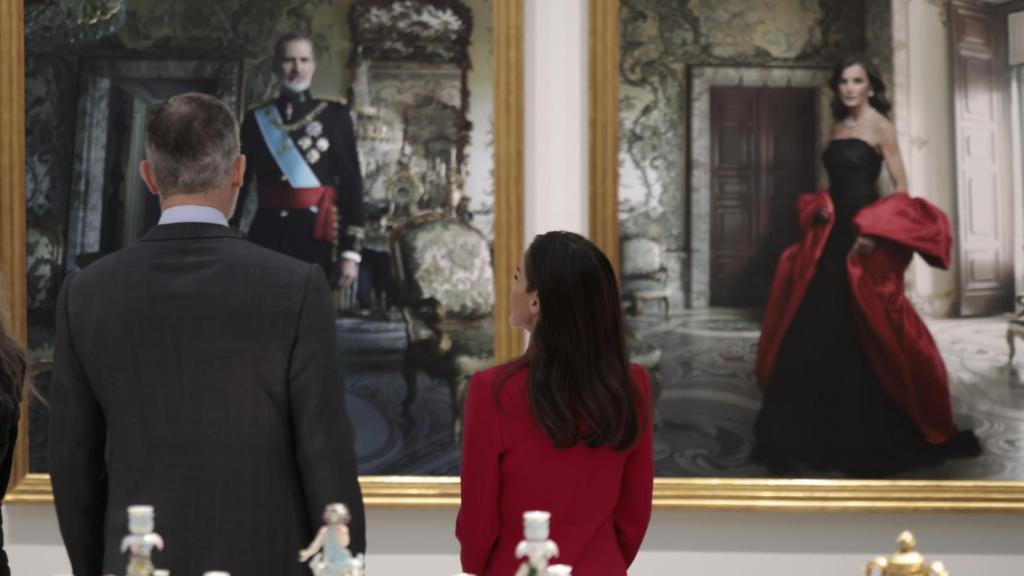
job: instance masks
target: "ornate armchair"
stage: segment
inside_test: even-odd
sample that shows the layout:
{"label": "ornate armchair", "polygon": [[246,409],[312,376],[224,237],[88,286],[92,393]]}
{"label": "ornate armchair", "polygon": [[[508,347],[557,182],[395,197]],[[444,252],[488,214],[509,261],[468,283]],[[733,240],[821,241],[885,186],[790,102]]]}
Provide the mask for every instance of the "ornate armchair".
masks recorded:
{"label": "ornate armchair", "polygon": [[663,246],[654,239],[639,235],[634,236],[623,236],[621,243],[621,275],[623,298],[630,303],[629,313],[642,316],[645,303],[649,301],[656,301],[661,304],[665,318],[669,317],[669,294],[667,286],[668,273],[663,261]]}
{"label": "ornate armchair", "polygon": [[428,213],[413,218],[393,231],[390,237],[390,249],[398,291],[399,304],[406,327],[407,345],[403,359],[402,373],[406,382],[407,392],[403,405],[403,417],[412,421],[412,407],[417,397],[417,375],[421,371],[446,383],[450,391],[455,436],[461,432],[461,414],[466,385],[471,374],[493,364],[493,333],[494,283],[489,243],[483,234],[468,224],[450,216]]}
{"label": "ornate armchair", "polygon": [[[642,315],[647,301],[659,301],[666,321],[669,316],[669,291],[667,283],[668,273],[664,261],[664,246],[655,239],[641,233],[624,233],[621,239],[621,283],[622,297],[629,305],[626,311],[632,315]],[[661,421],[656,407],[662,391],[662,377],[660,369],[662,350],[654,341],[646,340],[636,333],[631,333],[628,342],[631,361],[646,368],[651,380],[655,427],[660,427]]]}

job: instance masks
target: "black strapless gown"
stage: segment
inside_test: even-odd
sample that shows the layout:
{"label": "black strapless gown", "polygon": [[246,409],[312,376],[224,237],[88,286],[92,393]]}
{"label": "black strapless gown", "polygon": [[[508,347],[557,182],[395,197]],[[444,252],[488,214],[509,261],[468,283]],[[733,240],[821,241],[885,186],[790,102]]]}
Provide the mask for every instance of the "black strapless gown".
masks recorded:
{"label": "black strapless gown", "polygon": [[859,477],[887,476],[917,466],[935,464],[948,457],[976,455],[981,450],[973,432],[962,432],[944,445],[930,445],[904,411],[885,394],[862,347],[855,322],[856,306],[850,293],[846,259],[857,238],[851,223],[858,210],[880,198],[876,186],[883,159],[871,145],[860,139],[833,140],[825,150],[823,161],[829,176],[831,198],[835,207],[835,222],[804,299],[784,338],[756,427],[753,460],[767,466],[773,473],[790,473],[802,464],[816,470],[832,470]]}

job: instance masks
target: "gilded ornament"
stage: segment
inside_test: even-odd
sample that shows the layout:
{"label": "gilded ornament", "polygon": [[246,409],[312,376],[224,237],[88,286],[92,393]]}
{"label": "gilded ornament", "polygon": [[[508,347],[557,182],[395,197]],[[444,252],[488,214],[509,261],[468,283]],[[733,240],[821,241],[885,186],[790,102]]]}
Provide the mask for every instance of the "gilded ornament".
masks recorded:
{"label": "gilded ornament", "polygon": [[868,562],[864,570],[865,576],[873,576],[877,572],[881,576],[949,576],[947,571],[941,562],[933,562],[926,565],[924,557],[916,549],[916,539],[910,531],[903,531],[898,538],[898,552],[890,557],[879,556]]}

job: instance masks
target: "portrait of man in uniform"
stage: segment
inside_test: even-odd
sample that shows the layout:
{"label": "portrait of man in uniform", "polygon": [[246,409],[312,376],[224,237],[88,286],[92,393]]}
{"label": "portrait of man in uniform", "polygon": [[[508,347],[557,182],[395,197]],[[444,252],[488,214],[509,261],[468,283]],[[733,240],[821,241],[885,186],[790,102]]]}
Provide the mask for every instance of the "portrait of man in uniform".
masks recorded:
{"label": "portrait of man in uniform", "polygon": [[[360,475],[450,475],[458,472],[462,394],[471,372],[493,365],[495,175],[495,41],[491,26],[494,0],[222,0],[182,0],[172,3],[144,3],[85,30],[42,3],[26,7],[26,159],[26,255],[28,331],[36,386],[44,399],[51,391],[57,292],[67,276],[129,246],[159,223],[160,203],[137,174],[146,152],[148,118],[164,101],[184,92],[206,93],[221,100],[239,120],[240,152],[247,158],[242,185],[229,225],[254,244],[319,267],[334,290],[329,317],[340,370],[335,386],[345,392]],[[30,471],[48,474],[49,407],[35,401],[29,412]],[[255,291],[277,279],[260,277],[247,287]]]}
{"label": "portrait of man in uniform", "polygon": [[[363,186],[350,108],[341,101],[314,98],[309,91],[316,69],[314,48],[310,38],[294,33],[281,36],[276,43],[273,64],[281,86],[278,97],[250,108],[245,115],[241,130],[242,152],[249,160],[238,206],[243,207],[254,184],[257,195],[257,209],[248,230],[248,239],[262,246],[322,266],[328,279],[343,287],[350,287],[357,279],[363,228]],[[242,212],[240,208],[231,223],[239,227]]]}

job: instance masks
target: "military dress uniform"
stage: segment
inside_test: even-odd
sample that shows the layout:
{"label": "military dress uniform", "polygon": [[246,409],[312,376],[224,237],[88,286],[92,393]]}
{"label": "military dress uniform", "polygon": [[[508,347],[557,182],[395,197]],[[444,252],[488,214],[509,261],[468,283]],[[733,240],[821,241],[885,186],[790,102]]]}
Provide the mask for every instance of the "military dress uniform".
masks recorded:
{"label": "military dress uniform", "polygon": [[345,256],[358,262],[364,231],[362,205],[363,188],[353,125],[348,106],[338,101],[312,98],[307,91],[297,94],[284,92],[277,98],[251,108],[246,114],[241,127],[241,152],[247,156],[246,173],[232,225],[236,227],[253,179],[258,193],[258,207],[248,233],[250,240],[264,247],[322,266],[329,279],[334,279],[337,259]]}

